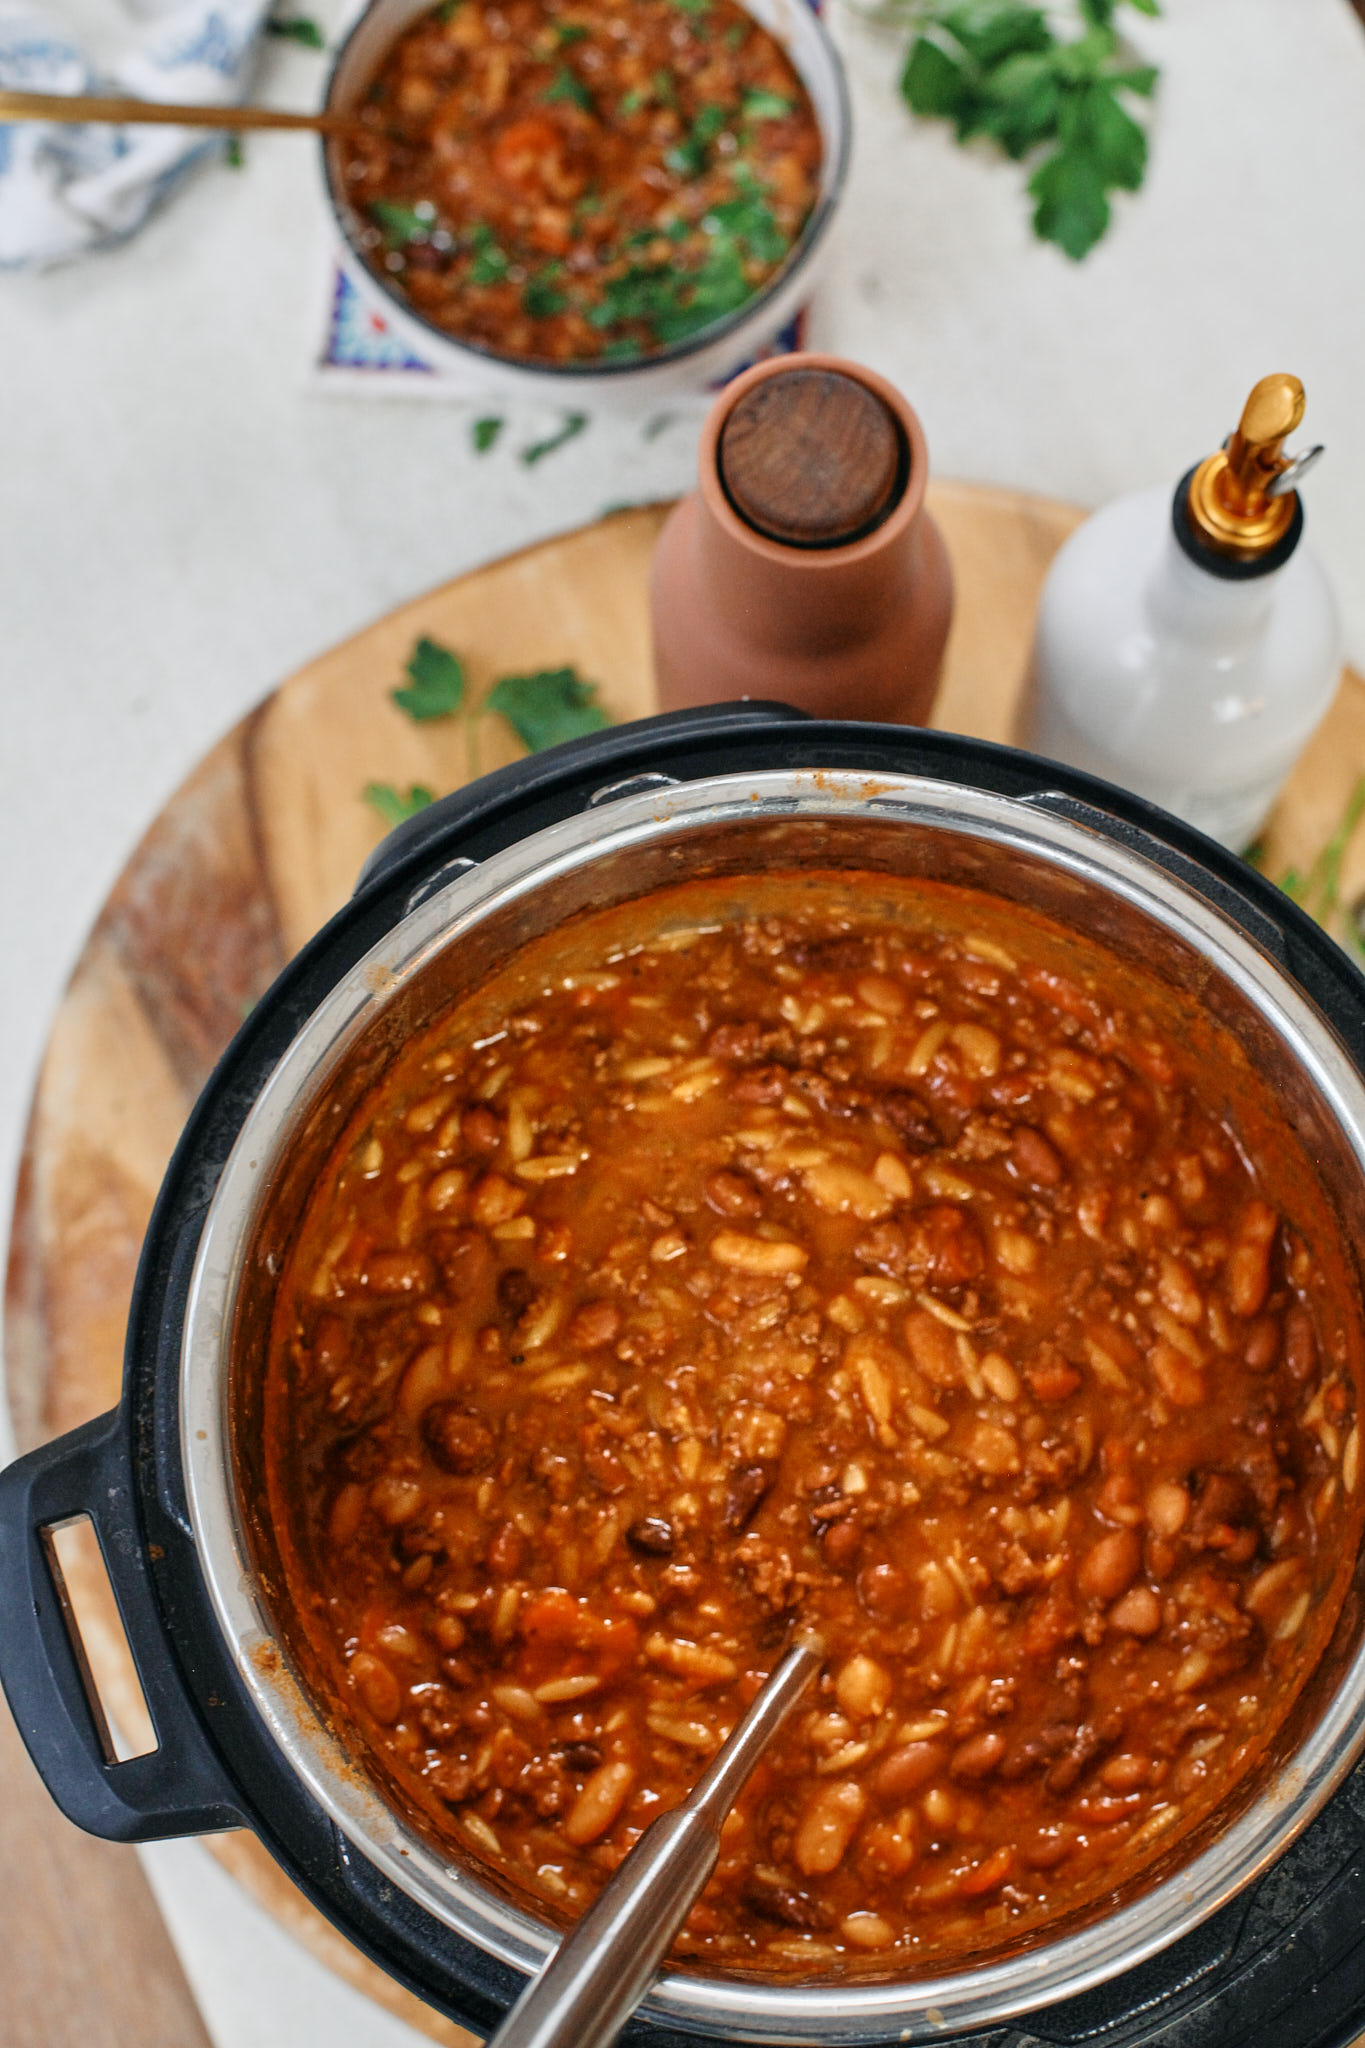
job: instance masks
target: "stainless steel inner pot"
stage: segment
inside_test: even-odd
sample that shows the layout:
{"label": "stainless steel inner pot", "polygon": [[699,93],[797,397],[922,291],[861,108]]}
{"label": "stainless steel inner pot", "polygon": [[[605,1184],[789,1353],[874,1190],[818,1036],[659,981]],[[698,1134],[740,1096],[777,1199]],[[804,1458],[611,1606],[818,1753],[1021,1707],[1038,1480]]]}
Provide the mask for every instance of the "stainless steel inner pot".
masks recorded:
{"label": "stainless steel inner pot", "polygon": [[[1045,913],[1192,995],[1233,1034],[1274,1089],[1329,1193],[1360,1289],[1354,1246],[1365,1243],[1365,1086],[1336,1036],[1267,949],[1141,850],[1141,838],[1075,805],[995,796],[924,777],[782,770],[715,778],[623,797],[531,837],[415,899],[407,915],[327,997],[284,1055],[246,1120],[218,1187],[199,1246],[181,1350],[181,1447],[198,1550],[216,1613],[246,1687],[293,1769],[347,1838],[407,1895],[478,1946],[524,1972],[537,1968],[556,1940],[554,1931],[421,1833],[391,1806],[321,1713],[291,1652],[268,1531],[257,1522],[255,1399],[266,1350],[273,1277],[319,1167],[356,1103],[411,1034],[529,941],[583,910],[631,901],[676,880],[805,868],[870,870],[964,884]],[[931,2038],[956,2025],[995,2022],[1094,1987],[1191,1931],[1279,1855],[1327,1800],[1365,1745],[1365,1572],[1359,1562],[1335,1635],[1268,1754],[1209,1820],[1124,1892],[1054,1923],[1037,1942],[932,1980],[784,1985],[676,1971],[663,1975],[641,2012],[658,2023],[719,2038],[772,2042]]]}

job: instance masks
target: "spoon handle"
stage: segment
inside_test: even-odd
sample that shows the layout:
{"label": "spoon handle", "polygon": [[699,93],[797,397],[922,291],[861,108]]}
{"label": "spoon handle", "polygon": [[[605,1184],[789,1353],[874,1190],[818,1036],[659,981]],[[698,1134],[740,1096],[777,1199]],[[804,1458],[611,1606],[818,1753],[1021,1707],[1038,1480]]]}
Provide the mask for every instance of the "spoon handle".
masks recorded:
{"label": "spoon handle", "polygon": [[523,1994],[488,2044],[488,2048],[608,2048],[645,1992],[719,1857],[721,1824],[765,1748],[823,1662],[823,1646],[813,1639],[796,1642],[780,1661],[747,1712],[685,1802],[649,1826],[594,1902]]}
{"label": "spoon handle", "polygon": [[352,125],[349,117],[323,112],[297,112],[245,106],[174,105],[127,97],[53,94],[0,90],[0,122],[43,120],[64,123],[100,122],[117,124],[194,126],[233,132],[249,128],[289,129],[336,133]]}

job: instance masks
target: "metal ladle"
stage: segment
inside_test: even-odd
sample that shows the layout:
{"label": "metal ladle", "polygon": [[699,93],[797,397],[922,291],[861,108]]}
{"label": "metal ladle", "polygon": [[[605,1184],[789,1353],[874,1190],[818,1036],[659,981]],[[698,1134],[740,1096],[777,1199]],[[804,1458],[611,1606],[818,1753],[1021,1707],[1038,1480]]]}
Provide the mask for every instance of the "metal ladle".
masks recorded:
{"label": "metal ladle", "polygon": [[296,112],[241,105],[178,105],[127,97],[51,94],[0,89],[0,122],[47,121],[70,124],[92,122],[126,125],[167,125],[199,127],[235,132],[251,129],[288,129],[338,134],[352,131],[359,125],[353,115],[328,111]]}
{"label": "metal ladle", "polygon": [[806,1633],[785,1653],[701,1779],[682,1804],[650,1824],[596,1899],[525,1991],[488,2043],[486,2048],[608,2048],[642,1997],[718,1859],[722,1824],[760,1757],[824,1661],[824,1645]]}

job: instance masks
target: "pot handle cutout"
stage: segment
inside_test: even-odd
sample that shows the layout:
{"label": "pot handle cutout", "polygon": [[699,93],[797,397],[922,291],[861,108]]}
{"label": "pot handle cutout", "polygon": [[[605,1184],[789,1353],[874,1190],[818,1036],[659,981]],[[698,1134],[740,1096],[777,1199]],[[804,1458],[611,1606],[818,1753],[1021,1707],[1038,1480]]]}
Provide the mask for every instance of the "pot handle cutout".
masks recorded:
{"label": "pot handle cutout", "polygon": [[[115,1410],[18,1459],[0,1474],[0,1679],[24,1742],[52,1798],[70,1820],[94,1835],[126,1843],[217,1830],[245,1823],[240,1800],[209,1742],[166,1640],[138,1519],[120,1413]],[[57,1533],[83,1517],[92,1524],[146,1702],[155,1747],[120,1760],[94,1683],[57,1551]]]}

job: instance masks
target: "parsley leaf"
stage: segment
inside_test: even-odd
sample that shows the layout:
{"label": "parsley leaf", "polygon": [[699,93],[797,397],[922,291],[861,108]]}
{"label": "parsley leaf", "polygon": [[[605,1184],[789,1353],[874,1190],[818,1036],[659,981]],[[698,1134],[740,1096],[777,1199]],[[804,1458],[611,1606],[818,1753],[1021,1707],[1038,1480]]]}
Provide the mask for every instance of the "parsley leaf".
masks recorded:
{"label": "parsley leaf", "polygon": [[505,423],[502,416],[483,416],[472,422],[471,437],[474,449],[477,454],[482,454],[492,449],[498,438]]}
{"label": "parsley leaf", "polygon": [[506,719],[528,750],[532,752],[601,730],[611,722],[596,701],[597,685],[581,680],[572,666],[530,674],[505,676],[494,684],[485,701],[485,709],[499,713]]}
{"label": "parsley leaf", "polygon": [[509,259],[497,243],[492,229],[485,223],[477,223],[472,230],[471,241],[474,257],[469,270],[470,281],[477,285],[491,285],[501,282],[509,266]]}
{"label": "parsley leaf", "polygon": [[553,453],[584,431],[588,424],[588,415],[571,411],[565,415],[561,426],[550,435],[522,450],[520,460],[527,466],[533,466],[547,456]]}
{"label": "parsley leaf", "polygon": [[555,31],[559,46],[564,49],[588,38],[590,31],[586,26],[578,23],[563,22],[556,24]]}
{"label": "parsley leaf", "polygon": [[365,786],[362,799],[375,809],[388,827],[392,828],[404,822],[435,801],[434,792],[422,785],[411,784],[405,793],[388,784],[372,782]]}
{"label": "parsley leaf", "polygon": [[1071,0],[1078,34],[1058,34],[1056,9],[1046,11],[1027,0],[916,0],[910,15],[915,28],[900,80],[902,95],[916,114],[953,121],[959,141],[986,136],[1014,160],[1037,157],[1029,181],[1035,232],[1078,260],[1101,238],[1110,223],[1109,193],[1140,189],[1147,165],[1147,134],[1122,103],[1121,94],[1151,97],[1158,77],[1155,67],[1129,62],[1113,22],[1125,3],[1148,15],[1158,13],[1157,0]]}
{"label": "parsley leaf", "polygon": [[414,206],[398,202],[377,200],[370,202],[367,211],[382,231],[386,242],[392,248],[426,240],[431,232],[431,222],[424,213],[419,213]]}
{"label": "parsley leaf", "polygon": [[458,657],[439,643],[422,636],[417,642],[406,666],[409,685],[391,692],[392,701],[411,718],[418,723],[450,716],[459,710],[464,700],[466,684],[463,666]]}
{"label": "parsley leaf", "polygon": [[707,167],[709,147],[724,128],[729,117],[727,109],[715,103],[707,103],[701,107],[694,119],[687,137],[668,151],[665,157],[666,166],[682,177],[698,177]]}
{"label": "parsley leaf", "polygon": [[1103,235],[1109,225],[1110,211],[1103,187],[1082,155],[1063,148],[1051,156],[1033,173],[1027,188],[1037,203],[1034,214],[1034,229],[1040,238],[1054,242],[1075,260],[1081,260]]}
{"label": "parsley leaf", "polygon": [[326,46],[325,38],[319,25],[308,16],[293,17],[269,17],[264,24],[264,31],[268,36],[295,41],[305,47],[322,51]]}
{"label": "parsley leaf", "polygon": [[245,161],[242,137],[240,133],[228,133],[224,141],[224,161],[230,169],[244,169]]}
{"label": "parsley leaf", "polygon": [[566,294],[550,281],[546,275],[528,280],[522,292],[522,307],[529,317],[536,319],[550,318],[563,311],[569,302]]}
{"label": "parsley leaf", "polygon": [[743,94],[741,114],[748,120],[759,121],[782,119],[793,111],[794,102],[784,95],[761,89],[749,89]]}
{"label": "parsley leaf", "polygon": [[595,104],[590,90],[567,65],[561,65],[552,82],[544,91],[542,98],[547,103],[560,101],[572,103],[590,114],[595,112]]}

